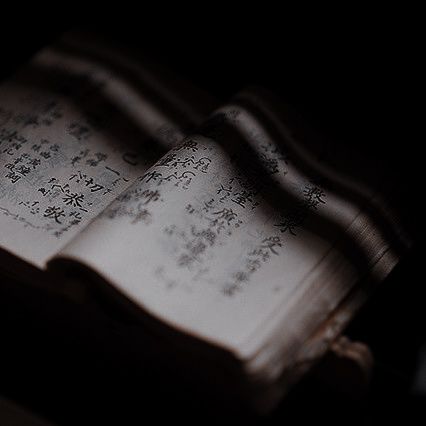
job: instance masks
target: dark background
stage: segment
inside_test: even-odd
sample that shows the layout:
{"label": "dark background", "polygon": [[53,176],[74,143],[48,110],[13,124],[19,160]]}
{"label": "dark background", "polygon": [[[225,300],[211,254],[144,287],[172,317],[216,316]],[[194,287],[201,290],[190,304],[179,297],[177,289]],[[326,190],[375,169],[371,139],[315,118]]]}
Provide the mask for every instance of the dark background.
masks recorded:
{"label": "dark background", "polygon": [[[387,10],[321,10],[327,20],[316,9],[294,14],[284,9],[265,10],[261,8],[234,10],[207,3],[198,7],[195,16],[166,9],[159,11],[121,11],[90,13],[67,5],[66,10],[22,20],[20,15],[5,13],[0,31],[1,79],[5,78],[34,52],[66,30],[78,27],[97,31],[140,51],[223,100],[227,100],[240,89],[255,84],[270,88],[303,116],[304,120],[321,135],[358,148],[362,156],[382,156],[410,200],[401,210],[414,229],[418,242],[349,327],[348,336],[369,343],[377,360],[370,392],[362,401],[353,401],[312,377],[302,382],[276,412],[268,420],[250,417],[250,421],[277,424],[292,419],[300,422],[324,419],[336,425],[344,415],[346,424],[363,422],[367,424],[394,420],[426,419],[426,398],[413,388],[420,348],[426,343],[424,295],[423,287],[424,229],[422,202],[424,198],[421,118],[421,57],[424,50],[415,11]],[[51,299],[35,291],[23,292],[11,282],[2,281],[0,292],[1,355],[0,360],[0,395],[59,424],[138,424],[150,413],[167,420],[178,419],[203,421],[224,415],[219,409],[201,398],[192,398],[183,391],[151,388],[145,372],[133,372],[126,365],[137,365],[137,347],[119,337],[116,324],[107,317],[93,317],[91,312],[76,312],[71,305]]]}

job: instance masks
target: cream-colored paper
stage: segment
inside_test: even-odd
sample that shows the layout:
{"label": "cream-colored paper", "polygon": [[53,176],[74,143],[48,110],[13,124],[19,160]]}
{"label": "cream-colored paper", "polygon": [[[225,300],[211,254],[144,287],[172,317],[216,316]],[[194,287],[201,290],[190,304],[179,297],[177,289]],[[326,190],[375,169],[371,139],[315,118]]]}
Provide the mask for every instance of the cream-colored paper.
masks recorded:
{"label": "cream-colored paper", "polygon": [[[0,86],[0,247],[41,268],[62,247],[80,233],[89,222],[95,217],[166,151],[183,137],[183,127],[196,118],[183,108],[185,100],[180,98],[180,117],[188,115],[184,124],[160,108],[157,101],[163,96],[169,84],[128,60],[125,66],[118,62],[126,72],[117,73],[117,60],[123,61],[112,49],[96,46],[97,56],[90,55],[89,43],[72,46],[73,37],[69,38],[41,52],[15,76]],[[154,99],[148,97],[126,77],[131,73],[153,89]],[[105,61],[99,60],[99,51],[105,55]],[[161,93],[155,95],[157,88]]]}

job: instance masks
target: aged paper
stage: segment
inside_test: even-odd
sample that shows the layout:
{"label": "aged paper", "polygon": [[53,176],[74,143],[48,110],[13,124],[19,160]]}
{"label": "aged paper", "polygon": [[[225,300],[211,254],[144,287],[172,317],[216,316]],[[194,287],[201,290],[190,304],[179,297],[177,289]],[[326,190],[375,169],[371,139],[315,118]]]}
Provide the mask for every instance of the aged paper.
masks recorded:
{"label": "aged paper", "polygon": [[[157,103],[142,93],[115,70],[113,58],[103,63],[87,54],[74,54],[69,44],[62,42],[41,52],[15,76],[0,87],[0,223],[2,230],[0,237],[0,247],[39,267],[43,267],[48,259],[75,236],[113,200],[165,152],[183,137],[183,124],[157,107]],[[144,83],[165,90],[166,85],[134,65],[131,70],[139,78],[145,78]]]}

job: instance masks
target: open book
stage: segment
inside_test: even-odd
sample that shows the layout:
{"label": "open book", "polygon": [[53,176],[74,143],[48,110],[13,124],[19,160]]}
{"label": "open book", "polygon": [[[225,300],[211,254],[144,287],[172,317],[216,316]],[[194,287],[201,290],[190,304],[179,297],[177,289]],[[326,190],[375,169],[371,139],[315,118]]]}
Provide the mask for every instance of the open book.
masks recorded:
{"label": "open book", "polygon": [[[324,353],[375,284],[389,273],[410,241],[376,191],[338,172],[341,159],[333,157],[333,151],[320,146],[321,156],[302,143],[288,124],[284,107],[272,95],[257,89],[247,90],[212,112],[216,103],[206,95],[151,66],[141,67],[119,52],[100,45],[93,46],[77,37],[69,37],[36,55],[31,62],[0,87],[0,258],[2,270],[31,282],[38,279],[58,288],[78,271],[78,279],[104,287],[115,298],[143,317],[145,326],[156,331],[162,348],[172,347],[180,359],[197,352],[200,366],[188,365],[206,372],[230,393],[264,410],[274,405],[297,378]],[[378,172],[365,166],[365,174]]]}

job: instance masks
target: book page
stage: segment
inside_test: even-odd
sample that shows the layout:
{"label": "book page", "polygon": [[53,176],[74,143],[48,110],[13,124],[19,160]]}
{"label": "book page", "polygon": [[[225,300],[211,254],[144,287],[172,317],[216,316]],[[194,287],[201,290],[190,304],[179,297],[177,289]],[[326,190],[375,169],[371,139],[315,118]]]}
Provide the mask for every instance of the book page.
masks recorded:
{"label": "book page", "polygon": [[[279,142],[268,130],[264,122],[240,105],[229,104],[217,111],[199,133],[187,138],[173,149],[144,174],[94,221],[83,235],[62,250],[59,257],[76,260],[89,266],[135,303],[154,316],[179,329],[237,352],[247,346],[246,357],[254,356],[259,347],[246,344],[262,324],[267,323],[277,310],[286,310],[289,301],[301,300],[308,287],[321,278],[324,284],[314,291],[331,296],[317,305],[325,316],[334,308],[354,284],[355,266],[340,270],[329,264],[319,267],[333,250],[336,241],[360,215],[360,207],[323,188],[320,177],[316,181],[300,172],[285,149],[285,134]],[[388,248],[376,242],[367,249],[368,264],[374,264]],[[354,238],[365,234],[367,220],[363,219],[353,230]],[[334,286],[332,290],[327,289],[327,277]],[[347,252],[341,255],[350,258]]]}
{"label": "book page", "polygon": [[[49,258],[78,234],[95,217],[165,152],[182,138],[187,127],[196,120],[193,105],[183,98],[176,100],[172,85],[159,74],[154,75],[127,57],[127,64],[110,49],[96,45],[90,53],[90,42],[83,40],[82,44],[72,45],[73,38],[69,36],[56,45],[43,50],[15,76],[0,86],[0,224],[2,231],[0,235],[0,247],[36,266],[43,267]],[[179,111],[178,120],[172,109]],[[161,108],[159,100],[168,107]],[[146,85],[150,87],[149,93],[144,89]]]}

